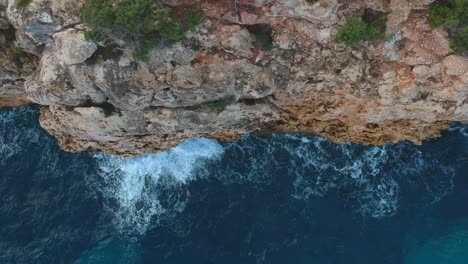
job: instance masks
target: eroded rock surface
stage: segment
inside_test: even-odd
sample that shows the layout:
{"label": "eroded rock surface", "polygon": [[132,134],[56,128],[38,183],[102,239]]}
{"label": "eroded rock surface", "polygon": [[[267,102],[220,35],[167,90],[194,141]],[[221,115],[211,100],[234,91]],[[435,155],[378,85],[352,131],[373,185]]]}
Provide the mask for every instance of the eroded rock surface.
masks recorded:
{"label": "eroded rock surface", "polygon": [[[432,0],[380,0],[354,1],[322,0],[312,4],[304,0],[166,1],[170,5],[180,8],[193,3],[209,17],[203,24],[187,34],[188,42],[171,45],[161,44],[150,52],[147,63],[136,59],[131,45],[122,39],[106,46],[85,40],[83,35],[87,27],[81,23],[79,11],[85,1],[32,0],[26,7],[19,8],[16,0],[1,0],[0,5],[0,29],[15,28],[16,46],[39,57],[37,68],[31,67],[15,71],[1,64],[0,105],[21,105],[4,101],[15,100],[25,103],[29,101],[42,105],[41,125],[58,139],[63,148],[70,151],[90,150],[132,155],[163,150],[176,145],[188,138],[204,136],[227,140],[237,139],[242,132],[259,134],[301,132],[321,135],[340,142],[352,140],[360,143],[377,144],[407,140],[418,142],[426,138],[436,136],[453,121],[468,122],[468,58],[456,54],[450,49],[446,31],[429,27],[426,10]],[[365,9],[387,15],[387,41],[353,48],[336,43],[335,36],[347,17]],[[269,50],[261,50],[257,32],[260,27],[269,29],[273,47]],[[8,61],[3,51],[1,61]],[[37,65],[29,62],[23,65]]]}

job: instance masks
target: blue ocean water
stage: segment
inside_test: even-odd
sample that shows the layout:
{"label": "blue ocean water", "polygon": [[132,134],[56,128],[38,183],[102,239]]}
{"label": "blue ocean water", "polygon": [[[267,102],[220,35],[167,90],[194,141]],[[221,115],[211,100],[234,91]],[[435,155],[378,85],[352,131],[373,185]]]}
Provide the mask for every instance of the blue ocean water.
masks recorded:
{"label": "blue ocean water", "polygon": [[128,159],[110,156],[106,154],[68,153],[61,151],[56,142],[38,125],[39,110],[33,106],[0,111],[0,263],[305,263],[352,263],[369,264],[382,263],[397,264],[468,263],[468,126],[454,123],[441,138],[427,140],[419,146],[406,142],[375,147],[355,144],[335,144],[321,138],[296,134],[277,135],[261,138],[246,135],[240,141],[224,143],[209,139],[192,139],[167,152]]}

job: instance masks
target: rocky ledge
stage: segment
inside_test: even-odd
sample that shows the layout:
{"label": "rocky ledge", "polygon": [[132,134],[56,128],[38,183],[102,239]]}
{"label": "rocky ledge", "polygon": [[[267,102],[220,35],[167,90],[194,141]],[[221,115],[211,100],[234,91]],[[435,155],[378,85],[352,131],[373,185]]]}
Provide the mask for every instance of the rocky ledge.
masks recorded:
{"label": "rocky ledge", "polygon": [[[338,142],[352,141],[371,144],[408,140],[418,143],[425,138],[437,136],[453,121],[468,122],[468,59],[453,52],[450,47],[447,34],[443,29],[430,28],[426,11],[432,0],[322,0],[318,1],[292,0],[167,0],[166,4],[175,8],[194,6],[208,17],[203,24],[186,33],[187,41],[170,45],[162,42],[150,51],[146,61],[137,60],[131,45],[123,39],[115,39],[111,45],[85,40],[84,34],[88,29],[81,19],[80,11],[86,0],[33,0],[23,6],[16,0],[0,0],[1,55],[0,76],[0,106],[16,106],[32,103],[41,105],[41,125],[58,140],[62,148],[69,151],[105,151],[116,154],[131,155],[164,150],[193,137],[209,137],[224,140],[234,140],[244,133],[266,134],[299,132],[320,135]],[[335,36],[348,17],[361,11],[386,15],[386,40],[375,43],[366,43],[353,48],[337,43]],[[266,31],[272,47],[263,50],[259,47],[258,30]]]}

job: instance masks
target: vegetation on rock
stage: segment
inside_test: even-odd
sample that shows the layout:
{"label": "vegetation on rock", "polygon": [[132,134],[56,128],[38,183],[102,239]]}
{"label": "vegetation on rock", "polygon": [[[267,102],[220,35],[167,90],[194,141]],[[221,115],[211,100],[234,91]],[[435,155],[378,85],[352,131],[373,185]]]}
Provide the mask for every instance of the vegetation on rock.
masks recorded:
{"label": "vegetation on rock", "polygon": [[0,51],[2,51],[7,48],[8,48],[12,45],[16,38],[15,34],[15,30],[11,25],[8,29],[4,30],[0,30]]}
{"label": "vegetation on rock", "polygon": [[230,104],[230,101],[226,99],[220,99],[222,100],[218,100],[204,103],[203,105],[207,107],[212,111],[220,112],[224,110],[226,107],[226,106]]}
{"label": "vegetation on rock", "polygon": [[365,42],[374,42],[385,39],[385,25],[387,20],[385,16],[381,16],[373,21],[367,21],[362,18],[362,15],[355,16],[347,17],[345,24],[339,31],[336,36],[337,42],[346,44],[346,45],[351,47],[355,47]]}
{"label": "vegetation on rock", "polygon": [[163,39],[171,43],[182,41],[186,40],[185,31],[193,28],[204,21],[205,17],[202,13],[191,7],[186,9],[181,18],[176,17],[173,13],[172,8],[164,5],[164,1],[160,0],[121,0],[117,2],[113,0],[88,0],[83,9],[83,19],[87,23],[91,30],[85,34],[85,38],[97,41],[105,40],[111,34],[118,33],[137,44],[136,53],[137,57],[143,60],[147,58],[147,54],[150,49],[155,47],[160,40]]}
{"label": "vegetation on rock", "polygon": [[32,0],[19,0],[17,4],[19,7],[24,7],[28,5],[31,1]]}
{"label": "vegetation on rock", "polygon": [[461,54],[468,52],[468,0],[445,0],[443,1],[438,1],[430,5],[428,12],[430,25],[434,27],[443,27],[449,34],[451,47],[456,53]]}
{"label": "vegetation on rock", "polygon": [[255,35],[255,43],[258,48],[263,51],[268,51],[272,49],[273,47],[273,43],[272,30],[270,26],[266,24],[257,24],[253,25],[247,26],[249,32]]}

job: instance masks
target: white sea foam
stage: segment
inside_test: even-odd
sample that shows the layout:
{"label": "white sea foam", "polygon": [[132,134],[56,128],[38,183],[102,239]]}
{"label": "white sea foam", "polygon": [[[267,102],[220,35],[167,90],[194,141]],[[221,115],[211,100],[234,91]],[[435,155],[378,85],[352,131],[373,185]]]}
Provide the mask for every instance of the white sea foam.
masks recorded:
{"label": "white sea foam", "polygon": [[295,178],[293,185],[296,192],[292,194],[295,198],[305,200],[323,196],[331,191],[336,192],[357,212],[366,216],[378,218],[393,216],[398,210],[401,193],[401,183],[427,189],[420,198],[427,202],[436,202],[453,190],[454,170],[438,162],[436,157],[424,153],[416,146],[410,143],[390,144],[382,146],[365,146],[353,144],[334,144],[322,138],[314,137],[305,137],[297,135],[276,135],[266,139],[245,137],[239,142],[230,143],[226,145],[226,154],[228,158],[217,175],[224,183],[241,182],[249,182],[253,184],[267,184],[278,176]]}
{"label": "white sea foam", "polygon": [[11,126],[14,120],[14,114],[12,110],[4,111],[0,112],[0,157],[3,161],[10,157],[14,154],[18,152],[21,146],[17,143],[18,135],[17,129],[15,126]]}
{"label": "white sea foam", "polygon": [[[425,188],[428,202],[438,201],[453,190],[454,170],[443,165],[414,145],[407,143],[379,146],[365,146],[353,144],[335,144],[318,137],[307,137],[292,134],[288,135],[275,135],[265,138],[256,138],[252,136],[245,136],[238,142],[224,143],[224,148],[214,140],[204,139],[189,140],[177,147],[167,152],[130,159],[119,158],[101,154],[97,156],[100,167],[100,173],[105,182],[103,189],[105,194],[114,203],[109,203],[109,210],[115,214],[116,223],[121,230],[131,230],[143,233],[156,214],[160,220],[164,216],[183,210],[190,196],[185,184],[196,177],[211,175],[224,184],[258,184],[259,189],[275,181],[279,177],[292,177],[295,191],[291,196],[304,200],[324,196],[331,191],[338,193],[349,206],[362,215],[377,218],[393,216],[398,210],[401,190],[400,182],[406,181],[405,185],[412,184],[418,188]],[[215,167],[207,166],[206,160],[220,160],[211,164]]]}
{"label": "white sea foam", "polygon": [[[198,177],[212,175],[226,184],[233,183],[245,183],[258,184],[260,188],[279,177],[293,177],[295,190],[294,197],[298,199],[308,199],[315,196],[323,196],[330,191],[336,191],[351,202],[358,212],[368,216],[379,218],[393,215],[398,211],[401,188],[398,183],[404,180],[414,182],[414,186],[425,188],[429,202],[436,202],[452,191],[455,170],[426,154],[412,144],[403,144],[374,147],[366,147],[353,144],[334,144],[322,138],[293,135],[276,135],[266,138],[255,138],[251,136],[244,136],[240,142],[226,143],[224,148],[214,140],[206,139],[196,139],[190,140],[167,152],[128,159],[101,154],[95,156],[99,166],[100,184],[95,184],[104,195],[106,201],[104,205],[113,216],[117,228],[126,233],[144,233],[153,219],[183,211],[191,195],[186,187],[186,183]],[[52,139],[42,136],[42,132],[35,122],[27,122],[37,110],[33,108],[20,108],[0,112],[0,164],[14,155],[26,151],[25,142],[34,144],[29,146],[40,146],[46,155],[39,155],[44,164],[49,164],[48,170],[54,170],[59,159],[58,152],[50,151],[54,144],[44,144]],[[467,126],[456,126],[449,129],[450,132],[459,132],[463,137],[468,135]],[[214,170],[206,162],[220,159],[224,157],[222,162],[216,162]],[[71,163],[69,170],[79,170],[79,163]]]}
{"label": "white sea foam", "polygon": [[101,176],[104,181],[103,192],[112,204],[107,208],[115,215],[115,223],[121,231],[144,233],[147,229],[153,217],[164,213],[183,210],[189,195],[183,192],[183,188],[173,188],[173,192],[163,199],[165,203],[170,203],[170,207],[165,207],[161,200],[161,190],[182,185],[200,175],[198,170],[204,167],[207,161],[220,158],[224,152],[222,146],[214,140],[202,138],[198,139],[191,139],[168,151],[152,155],[148,155],[128,159],[104,154],[99,154],[95,156],[98,161]]}
{"label": "white sea foam", "polygon": [[346,195],[346,199],[351,199],[359,204],[357,211],[365,215],[378,218],[393,215],[398,210],[399,187],[396,181],[387,175],[382,174],[380,171],[388,161],[389,157],[385,146],[377,147],[368,147],[362,151],[356,151],[357,147],[349,144],[337,144],[332,146],[321,138],[311,144],[304,141],[299,148],[293,151],[301,158],[306,165],[307,170],[296,170],[296,177],[308,180],[304,181],[305,186],[295,184],[296,190],[300,192],[294,197],[299,198],[307,199],[310,195],[321,196],[325,195],[329,190],[353,189],[354,191]]}
{"label": "white sea foam", "polygon": [[253,184],[266,184],[274,179],[282,171],[287,174],[282,176],[295,178],[293,184],[295,191],[292,197],[305,200],[315,196],[320,197],[326,195],[329,191],[346,192],[345,199],[349,199],[351,203],[358,204],[356,211],[365,215],[378,218],[394,215],[397,211],[400,192],[399,185],[391,175],[381,172],[393,158],[389,154],[387,146],[369,147],[360,146],[353,144],[334,144],[322,138],[316,137],[306,137],[293,134],[287,135],[275,135],[266,139],[249,137],[244,137],[241,142],[234,142],[226,145],[226,153],[229,158],[222,166],[222,171],[216,175],[225,183],[238,182],[249,182]]}
{"label": "white sea foam", "polygon": [[457,132],[461,133],[464,137],[468,137],[468,128],[467,126],[463,126],[455,125],[456,126],[452,126],[447,129],[447,131],[453,132]]}

